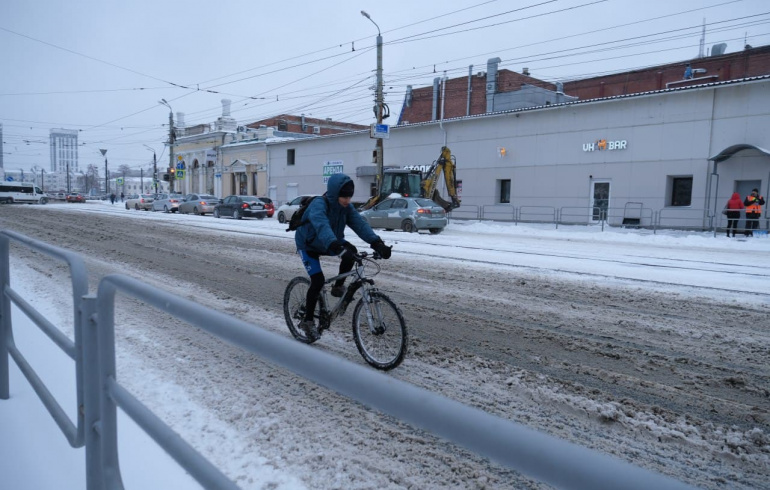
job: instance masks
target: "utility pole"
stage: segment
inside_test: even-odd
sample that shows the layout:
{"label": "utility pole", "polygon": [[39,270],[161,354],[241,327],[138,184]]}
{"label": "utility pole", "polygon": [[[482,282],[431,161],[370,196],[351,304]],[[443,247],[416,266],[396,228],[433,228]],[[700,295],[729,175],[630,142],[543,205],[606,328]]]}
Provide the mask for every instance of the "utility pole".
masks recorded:
{"label": "utility pole", "polygon": [[67,161],[66,166],[66,170],[67,174],[66,178],[67,186],[67,193],[69,194],[71,191],[70,175],[69,166],[69,161]]}
{"label": "utility pole", "polygon": [[105,194],[109,194],[109,180],[108,165],[107,156],[106,158],[107,149],[100,149],[101,154],[105,157]]}
{"label": "utility pole", "polygon": [[[362,10],[361,14],[368,19],[377,27],[378,35],[376,39],[377,51],[377,68],[376,102],[375,111],[376,113],[377,125],[381,125],[383,120],[383,108],[384,104],[383,95],[382,58],[382,38],[379,26],[371,18],[369,14]],[[379,196],[382,191],[382,187],[384,182],[384,151],[383,138],[379,137],[376,142],[376,162],[377,168],[376,195]]]}
{"label": "utility pole", "polygon": [[156,154],[155,150],[147,145],[144,145],[146,148],[153,152],[153,181],[155,190],[155,194],[158,194],[158,178],[157,165]]}
{"label": "utility pole", "polygon": [[169,103],[164,98],[159,103],[169,108],[169,138],[168,142],[169,150],[169,189],[172,194],[174,191],[175,169],[174,158],[174,153],[173,149],[175,138],[173,120],[173,111]]}

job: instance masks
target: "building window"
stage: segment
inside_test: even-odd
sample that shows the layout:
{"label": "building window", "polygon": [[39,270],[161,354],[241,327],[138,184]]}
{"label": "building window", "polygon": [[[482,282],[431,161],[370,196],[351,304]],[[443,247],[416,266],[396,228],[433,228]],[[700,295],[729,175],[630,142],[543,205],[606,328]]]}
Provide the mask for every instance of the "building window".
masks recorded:
{"label": "building window", "polygon": [[295,149],[288,149],[287,152],[287,165],[295,165]]}
{"label": "building window", "polygon": [[498,180],[499,184],[499,203],[510,203],[511,180],[509,179]]}
{"label": "building window", "polygon": [[670,206],[690,206],[691,204],[693,179],[690,175],[686,177],[670,177]]}

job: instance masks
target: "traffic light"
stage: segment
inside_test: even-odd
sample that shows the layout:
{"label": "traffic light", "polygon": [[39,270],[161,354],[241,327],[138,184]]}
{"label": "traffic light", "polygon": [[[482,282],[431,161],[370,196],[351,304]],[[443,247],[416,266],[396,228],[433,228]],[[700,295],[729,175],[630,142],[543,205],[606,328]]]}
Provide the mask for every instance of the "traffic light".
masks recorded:
{"label": "traffic light", "polygon": [[163,180],[165,181],[169,181],[170,179],[170,177],[168,173],[164,173],[162,177]]}

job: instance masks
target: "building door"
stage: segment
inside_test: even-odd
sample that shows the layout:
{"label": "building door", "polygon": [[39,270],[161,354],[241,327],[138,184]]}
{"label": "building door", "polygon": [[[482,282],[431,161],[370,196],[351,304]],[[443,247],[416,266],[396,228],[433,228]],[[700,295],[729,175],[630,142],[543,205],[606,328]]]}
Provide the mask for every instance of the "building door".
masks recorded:
{"label": "building door", "polygon": [[[736,180],[734,187],[734,192],[737,192],[743,201],[751,193],[752,189],[756,188],[761,190],[761,180]],[[762,192],[759,193],[762,195]]]}
{"label": "building door", "polygon": [[592,181],[591,186],[591,208],[590,213],[591,221],[596,222],[607,218],[610,196],[610,181]]}
{"label": "building door", "polygon": [[294,183],[289,183],[291,184],[287,184],[286,190],[287,198],[286,202],[290,202],[291,201],[299,195],[298,192],[298,184]]}

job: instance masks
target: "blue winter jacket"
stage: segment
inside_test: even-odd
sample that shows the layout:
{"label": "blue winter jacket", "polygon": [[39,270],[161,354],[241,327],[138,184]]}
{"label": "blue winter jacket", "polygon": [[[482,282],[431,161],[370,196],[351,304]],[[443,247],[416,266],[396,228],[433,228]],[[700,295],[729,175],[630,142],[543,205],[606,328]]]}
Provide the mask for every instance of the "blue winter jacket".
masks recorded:
{"label": "blue winter jacket", "polygon": [[318,198],[313,200],[303,216],[305,223],[298,228],[295,233],[295,242],[298,250],[304,250],[321,254],[327,254],[330,246],[336,241],[344,242],[344,231],[347,224],[361,239],[371,244],[380,239],[351,203],[346,208],[340,205],[338,199],[339,191],[345,183],[351,180],[347,175],[339,173],[331,176],[328,181],[325,197]]}

